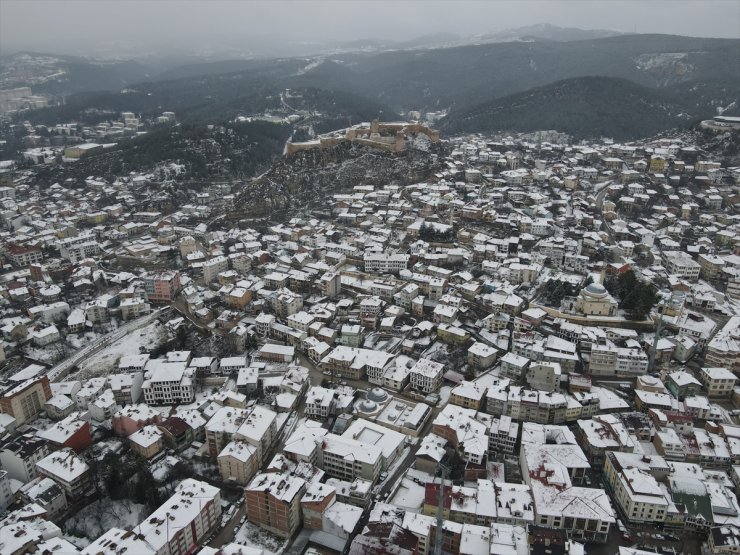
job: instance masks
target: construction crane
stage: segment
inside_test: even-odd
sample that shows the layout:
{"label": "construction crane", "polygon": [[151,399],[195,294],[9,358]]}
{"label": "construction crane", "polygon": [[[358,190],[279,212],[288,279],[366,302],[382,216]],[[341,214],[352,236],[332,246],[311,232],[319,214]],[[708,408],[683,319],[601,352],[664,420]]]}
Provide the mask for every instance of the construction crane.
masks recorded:
{"label": "construction crane", "polygon": [[654,372],[655,359],[658,347],[658,344],[663,325],[663,320],[662,318],[665,305],[665,301],[662,301],[657,308],[658,316],[652,348],[649,350],[648,373]]}
{"label": "construction crane", "polygon": [[448,467],[440,463],[439,465],[440,479],[441,477],[438,495],[438,509],[436,517],[436,526],[435,541],[433,555],[441,555],[442,553],[444,517],[445,495],[444,491],[445,487],[445,480],[449,471]]}

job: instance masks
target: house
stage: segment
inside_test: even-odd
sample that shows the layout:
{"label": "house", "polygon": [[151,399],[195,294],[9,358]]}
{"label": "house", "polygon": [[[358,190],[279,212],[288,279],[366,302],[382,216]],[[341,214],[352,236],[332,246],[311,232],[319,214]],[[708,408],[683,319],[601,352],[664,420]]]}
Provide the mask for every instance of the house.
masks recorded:
{"label": "house", "polygon": [[140,429],[128,436],[128,440],[133,451],[146,459],[151,459],[160,453],[164,447],[164,434],[157,425],[150,424]]}
{"label": "house", "polygon": [[683,399],[686,397],[696,395],[700,393],[702,384],[691,374],[683,369],[675,372],[671,372],[666,378],[665,383],[666,387],[673,395],[679,399]]}
{"label": "house", "polygon": [[82,413],[73,413],[67,417],[47,429],[37,433],[38,437],[46,440],[51,448],[56,449],[69,448],[79,453],[86,449],[92,445],[92,440],[91,429],[89,421],[84,419]]}
{"label": "house", "polygon": [[162,433],[164,445],[171,449],[178,451],[182,451],[191,445],[196,438],[196,432],[191,424],[183,418],[176,416],[171,416],[157,424]]}
{"label": "house", "polygon": [[425,393],[433,393],[439,390],[442,384],[442,380],[444,369],[444,365],[429,359],[422,358],[409,370],[410,383],[413,388]]}
{"label": "house", "polygon": [[468,348],[467,355],[467,361],[470,366],[476,369],[483,370],[490,368],[495,363],[498,352],[498,350],[483,343],[476,341]]}
{"label": "house", "polygon": [[142,428],[150,424],[155,424],[161,422],[162,417],[160,412],[143,404],[133,404],[124,407],[113,415],[112,422],[112,427],[114,434],[123,437],[127,437]]}
{"label": "house", "polygon": [[699,370],[699,378],[710,397],[729,397],[734,390],[737,379],[734,373],[725,368],[706,368],[704,367]]}
{"label": "house", "polygon": [[43,439],[37,436],[29,434],[7,436],[0,441],[0,465],[7,472],[9,477],[23,483],[27,483],[36,477],[38,473],[36,463],[46,457],[50,451],[47,442]]}
{"label": "house", "polygon": [[[144,380],[142,371],[136,371],[129,373],[121,373],[113,374],[108,377],[109,386],[114,398],[116,405],[123,406],[137,403],[141,397],[142,389],[142,385]],[[147,361],[149,355],[145,355]],[[122,361],[126,357],[122,357]]]}
{"label": "house", "polygon": [[56,520],[68,507],[67,500],[63,489],[53,480],[44,476],[38,476],[22,486],[16,495],[26,504],[34,504],[42,508],[46,513],[46,518],[52,521]]}

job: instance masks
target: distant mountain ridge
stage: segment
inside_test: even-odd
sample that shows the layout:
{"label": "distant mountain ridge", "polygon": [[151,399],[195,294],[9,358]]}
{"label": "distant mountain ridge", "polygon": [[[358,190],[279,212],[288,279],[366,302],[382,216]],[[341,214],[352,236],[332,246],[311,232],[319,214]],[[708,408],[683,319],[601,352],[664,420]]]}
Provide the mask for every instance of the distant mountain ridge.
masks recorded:
{"label": "distant mountain ridge", "polygon": [[[566,113],[576,104],[592,110],[583,94],[588,90],[594,106],[601,106],[597,121],[614,124],[619,136],[638,136],[661,125],[673,125],[740,106],[740,39],[712,39],[663,35],[619,35],[578,40],[555,40],[575,37],[568,29],[539,26],[524,31],[537,31],[544,39],[531,42],[496,42],[446,48],[419,48],[373,52],[353,52],[295,58],[235,60],[187,65],[126,86],[136,92],[121,96],[119,86],[104,94],[84,93],[68,97],[65,106],[45,112],[43,123],[56,116],[74,120],[76,114],[88,107],[117,111],[128,110],[150,114],[172,109],[184,120],[203,121],[260,113],[275,108],[280,91],[291,88],[310,92],[310,109],[331,114],[331,121],[356,122],[363,118],[394,118],[411,110],[450,111],[446,129],[481,130],[491,129],[491,121],[505,121],[508,129],[517,130],[517,122],[510,117],[502,119],[501,102],[526,103],[537,114],[541,109],[538,99],[561,103]],[[641,107],[651,105],[653,113],[646,112],[643,119],[630,117],[631,106],[608,90],[600,91],[598,85],[613,86],[603,79],[617,79],[617,88]],[[516,109],[522,129],[531,127],[532,119],[526,112]],[[528,92],[532,100],[525,101],[516,95]],[[561,99],[548,97],[558,91]],[[580,90],[567,83],[579,83]],[[603,128],[600,122],[590,130]],[[590,128],[579,125],[580,132]]]}
{"label": "distant mountain ridge", "polygon": [[562,27],[545,23],[533,25],[499,31],[478,36],[479,40],[486,42],[542,41],[565,42],[598,39],[629,34],[621,31],[601,29],[584,29],[572,27]]}

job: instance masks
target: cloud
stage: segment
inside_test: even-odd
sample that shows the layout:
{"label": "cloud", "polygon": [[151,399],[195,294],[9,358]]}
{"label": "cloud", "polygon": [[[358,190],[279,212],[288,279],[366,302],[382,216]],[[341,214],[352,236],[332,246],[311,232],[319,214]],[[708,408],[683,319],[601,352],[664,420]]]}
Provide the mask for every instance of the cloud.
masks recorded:
{"label": "cloud", "polygon": [[632,0],[552,1],[533,0],[499,1],[306,1],[181,1],[159,0],[152,2],[124,0],[112,1],[73,0],[57,1],[0,0],[0,54],[19,48],[38,50],[113,55],[118,47],[121,53],[153,51],[195,51],[220,48],[241,49],[246,53],[260,48],[280,52],[280,42],[311,43],[375,38],[401,40],[432,33],[447,32],[465,36],[538,23],[549,23],[560,26],[703,36],[740,38],[740,4],[737,0],[689,1],[636,1]]}

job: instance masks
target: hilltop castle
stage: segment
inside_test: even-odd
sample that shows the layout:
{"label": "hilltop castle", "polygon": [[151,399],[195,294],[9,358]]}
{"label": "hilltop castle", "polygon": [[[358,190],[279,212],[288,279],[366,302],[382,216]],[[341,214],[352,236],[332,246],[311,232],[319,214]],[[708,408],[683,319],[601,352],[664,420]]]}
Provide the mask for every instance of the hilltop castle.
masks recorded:
{"label": "hilltop castle", "polygon": [[290,155],[298,151],[314,149],[328,149],[344,141],[365,145],[389,152],[400,152],[404,150],[406,138],[410,135],[421,134],[427,135],[432,142],[437,142],[439,138],[439,132],[422,124],[407,122],[380,122],[376,119],[369,123],[364,123],[344,129],[321,135],[317,139],[304,142],[289,142],[286,147],[286,154]]}

